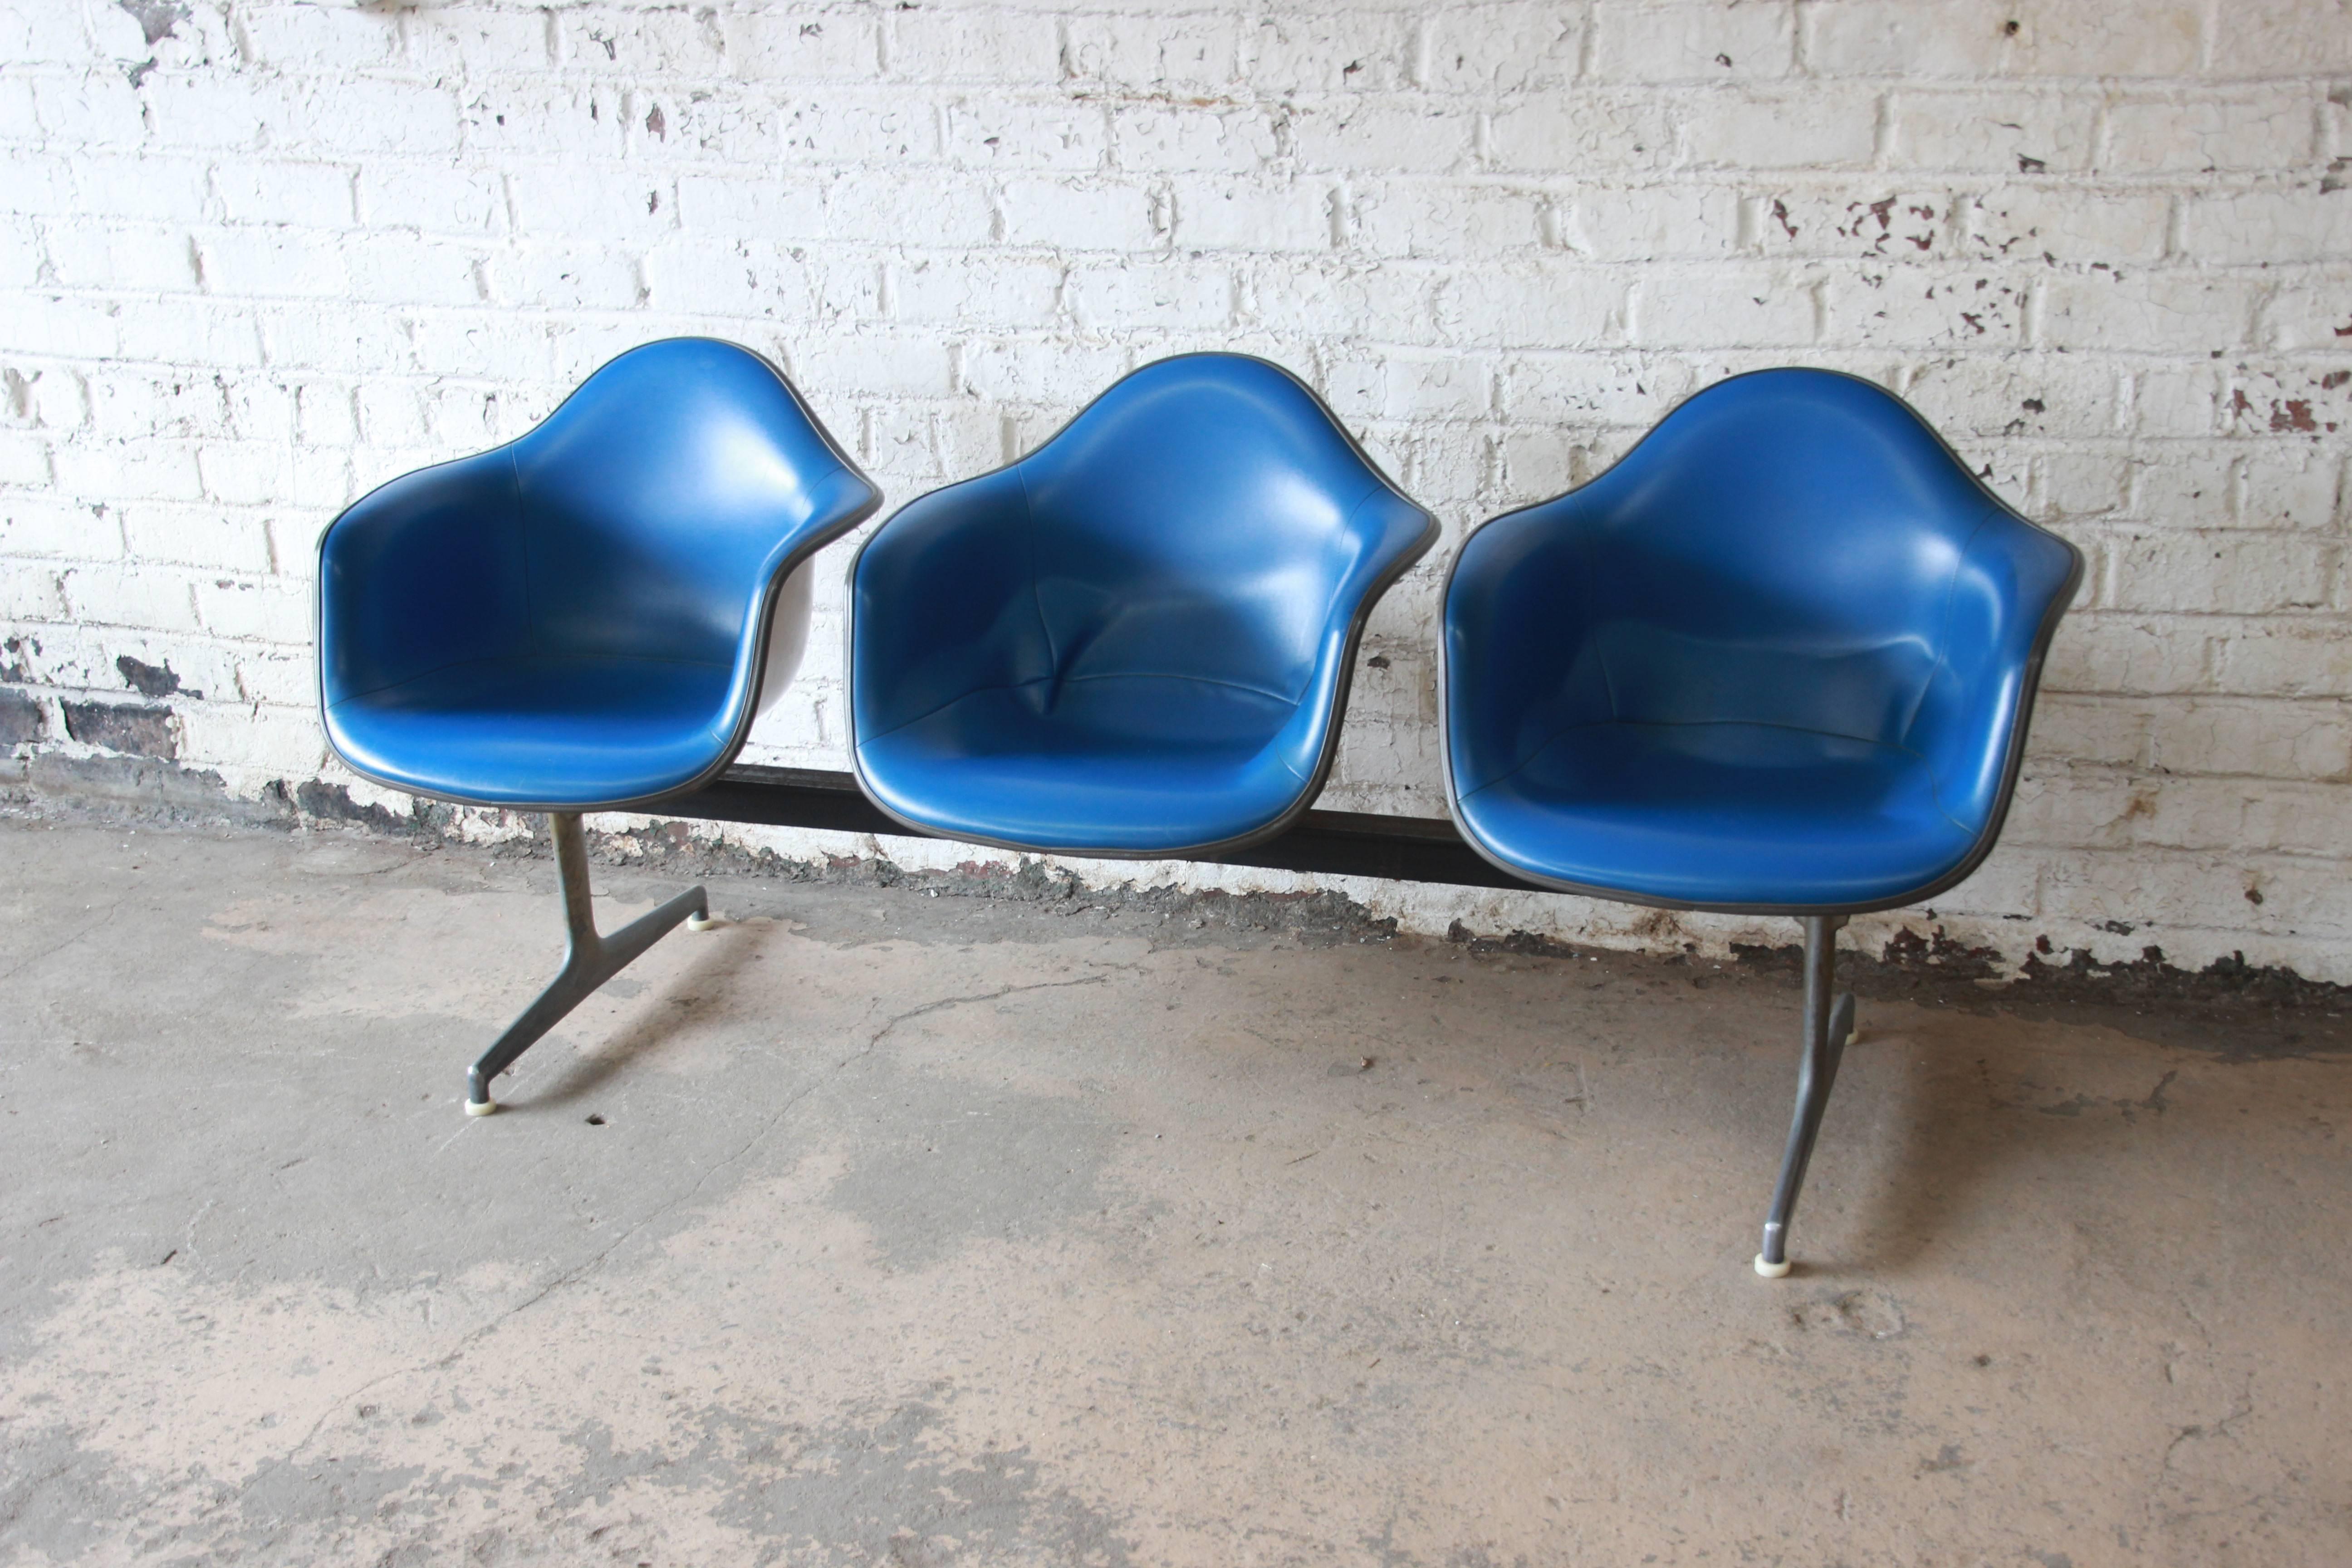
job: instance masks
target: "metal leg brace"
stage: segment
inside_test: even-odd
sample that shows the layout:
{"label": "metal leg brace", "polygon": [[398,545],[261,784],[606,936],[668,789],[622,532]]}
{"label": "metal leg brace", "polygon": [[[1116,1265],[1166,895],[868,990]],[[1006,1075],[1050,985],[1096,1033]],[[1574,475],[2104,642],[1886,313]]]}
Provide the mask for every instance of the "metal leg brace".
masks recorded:
{"label": "metal leg brace", "polygon": [[1835,933],[1847,921],[1843,916],[1804,917],[1805,946],[1804,1050],[1800,1068],[1797,1101],[1781,1168],[1762,1236],[1762,1248],[1753,1265],[1760,1276],[1776,1279],[1788,1275],[1791,1266],[1786,1251],[1787,1233],[1842,1058],[1854,1031],[1854,998],[1852,993],[1834,993]]}
{"label": "metal leg brace", "polygon": [[488,1115],[499,1108],[488,1093],[488,1084],[575,1006],[683,921],[693,930],[710,925],[706,891],[698,885],[609,936],[599,935],[593,921],[584,834],[578,813],[555,813],[551,817],[568,942],[566,961],[557,977],[508,1028],[469,1070],[466,1110],[470,1115]]}

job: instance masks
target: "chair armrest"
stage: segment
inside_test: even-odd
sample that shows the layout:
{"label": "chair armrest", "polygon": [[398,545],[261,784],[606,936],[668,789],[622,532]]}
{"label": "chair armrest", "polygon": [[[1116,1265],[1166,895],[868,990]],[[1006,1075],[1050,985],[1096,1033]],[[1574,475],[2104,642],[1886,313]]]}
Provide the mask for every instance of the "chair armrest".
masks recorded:
{"label": "chair armrest", "polygon": [[866,542],[852,566],[851,701],[853,734],[861,742],[912,722],[972,692],[1045,679],[1053,674],[1051,651],[1036,597],[1027,497],[1017,465],[938,490],[908,504]]}
{"label": "chair armrest", "polygon": [[[726,710],[740,714],[740,703],[750,699],[755,713],[763,713],[779,700],[797,673],[806,647],[814,605],[812,568],[817,552],[868,517],[881,503],[881,492],[861,474],[845,465],[808,487],[808,513],[767,556],[751,586]],[[763,616],[772,595],[775,605],[762,634]]]}
{"label": "chair armrest", "polygon": [[508,452],[502,448],[404,475],[373,489],[341,513],[320,536],[316,626],[322,703],[329,708],[347,698],[392,686],[434,669],[515,651],[528,636],[525,562],[513,467]]}
{"label": "chair armrest", "polygon": [[1303,779],[1313,782],[1334,729],[1344,721],[1343,703],[1352,674],[1352,657],[1366,621],[1386,590],[1428,552],[1439,534],[1434,516],[1384,484],[1377,484],[1353,509],[1342,536],[1357,542],[1355,556],[1332,578],[1314,663],[1294,714],[1271,744],[1276,756]]}
{"label": "chair armrest", "polygon": [[1928,763],[1940,808],[1958,826],[1979,834],[1993,826],[2004,813],[2017,773],[2014,766],[2050,637],[2080,581],[2083,557],[2072,545],[2002,510],[1990,514],[1971,537],[1957,570],[1937,659],[1904,742]]}
{"label": "chair armrest", "polygon": [[1573,728],[1609,721],[1614,710],[1595,634],[1609,585],[1596,581],[1581,535],[1582,521],[1571,495],[1497,518],[1475,532],[1461,550],[1447,585],[1443,610],[1447,757],[1457,798],[1514,772],[1559,734]]}

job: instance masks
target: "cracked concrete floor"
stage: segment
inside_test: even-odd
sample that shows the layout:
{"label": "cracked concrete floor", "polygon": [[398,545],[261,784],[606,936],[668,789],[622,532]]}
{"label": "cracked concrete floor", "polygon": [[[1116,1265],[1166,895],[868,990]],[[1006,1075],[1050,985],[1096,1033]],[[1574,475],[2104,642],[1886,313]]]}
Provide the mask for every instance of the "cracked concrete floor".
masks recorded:
{"label": "cracked concrete floor", "polygon": [[[2338,1564],[2352,1560],[2347,1058],[2231,1060],[2227,1039],[2154,1039],[2126,1013],[2066,1020],[1868,1002],[1797,1225],[1798,1276],[1769,1285],[1748,1268],[1791,1091],[1795,995],[1783,978],[1637,960],[1477,955],[1438,942],[1326,944],[1153,915],[743,878],[711,884],[731,925],[669,938],[501,1081],[509,1111],[474,1122],[457,1112],[463,1066],[553,968],[558,941],[550,863],[358,837],[142,828],[0,821],[10,873],[0,914],[0,1562],[1496,1565],[1524,1563]],[[675,887],[676,878],[600,868],[607,923]]]}

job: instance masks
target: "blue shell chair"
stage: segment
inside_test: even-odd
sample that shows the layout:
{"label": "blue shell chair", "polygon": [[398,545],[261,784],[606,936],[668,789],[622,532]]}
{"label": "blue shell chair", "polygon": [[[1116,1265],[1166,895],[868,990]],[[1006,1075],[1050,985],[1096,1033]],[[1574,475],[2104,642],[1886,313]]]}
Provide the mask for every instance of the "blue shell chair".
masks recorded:
{"label": "blue shell chair", "polygon": [[1213,858],[1277,832],[1313,801],[1334,756],[1357,640],[1379,595],[1434,542],[1435,519],[1393,487],[1305,385],[1278,366],[1250,357],[1206,353],[1155,362],[1115,384],[1047,443],[1005,468],[928,494],[899,510],[865,542],[853,567],[849,716],[856,778],[875,805],[896,820],[942,837],[1034,851],[1128,858]]}
{"label": "blue shell chair", "polygon": [[562,973],[471,1070],[467,1110],[495,1110],[488,1083],[570,1009],[681,920],[708,924],[705,893],[694,888],[612,937],[600,937],[590,916],[582,812],[640,808],[709,782],[734,758],[756,717],[790,684],[807,640],[813,555],[874,511],[882,499],[772,364],[743,348],[709,339],[669,339],[627,352],[597,371],[536,428],[504,447],[396,478],[350,506],[320,540],[317,628],[322,721],[333,752],[359,775],[420,796],[551,814],[571,949]]}
{"label": "blue shell chair", "polygon": [[1656,907],[1801,916],[1806,934],[1806,1043],[1796,1116],[1756,1268],[1769,1278],[1787,1273],[1786,1231],[1853,1018],[1852,994],[1833,994],[1834,931],[1852,915],[1929,899],[1969,876],[1993,846],[2014,787],[2042,657],[2083,572],[2080,552],[2021,517],[1984,487],[1912,408],[1871,383],[1825,371],[1786,368],[1738,376],[1689,397],[1607,473],[1565,496],[1495,519],[1469,538],[1444,595],[1441,681],[1448,801],[1465,838],[1488,859],[1540,886]]}

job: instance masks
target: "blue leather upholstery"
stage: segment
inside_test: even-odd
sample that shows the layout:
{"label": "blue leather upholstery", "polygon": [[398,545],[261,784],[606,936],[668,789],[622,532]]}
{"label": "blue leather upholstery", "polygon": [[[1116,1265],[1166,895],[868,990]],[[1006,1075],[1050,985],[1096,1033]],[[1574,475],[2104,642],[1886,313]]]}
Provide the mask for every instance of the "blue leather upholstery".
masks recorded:
{"label": "blue leather upholstery", "polygon": [[1048,443],[1005,468],[933,492],[904,507],[869,538],[854,566],[850,721],[857,777],[877,805],[899,820],[953,837],[1029,849],[1132,857],[1214,852],[1275,831],[1319,788],[1334,750],[1358,634],[1381,592],[1434,542],[1436,521],[1384,479],[1310,391],[1280,367],[1242,355],[1194,354],[1153,363],[1114,384]]}
{"label": "blue leather upholstery", "polygon": [[393,479],[348,508],[321,538],[318,625],[323,721],[334,751],[360,774],[419,795],[519,808],[573,811],[639,804],[697,784],[732,758],[761,702],[780,690],[797,658],[787,584],[805,585],[802,563],[877,507],[880,494],[840,451],[779,372],[750,351],[711,340],[677,338],[630,350],[598,371],[538,427],[505,447]]}
{"label": "blue leather upholstery", "polygon": [[1608,473],[1570,494],[1495,520],[1471,536],[1455,563],[1444,601],[1443,675],[1449,798],[1466,837],[1495,862],[1548,886],[1656,904],[1762,912],[1847,913],[1911,902],[1958,881],[1989,850],[2009,800],[2042,653],[2082,572],[2079,552],[2017,515],[1980,485],[1908,405],[1871,384],[1835,373],[1790,368],[1737,376],[1685,401]]}

